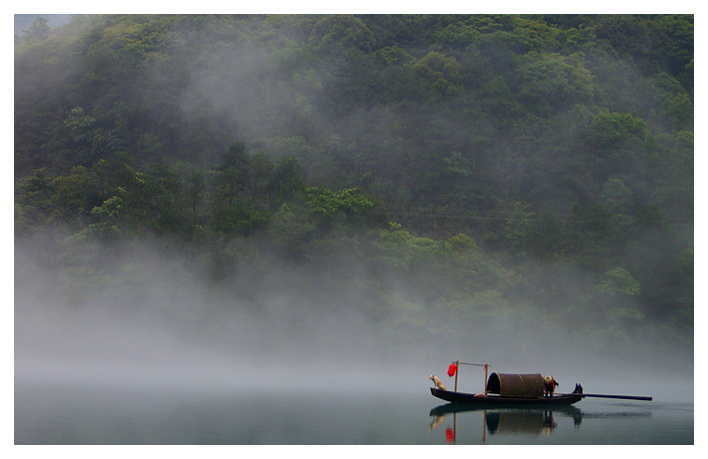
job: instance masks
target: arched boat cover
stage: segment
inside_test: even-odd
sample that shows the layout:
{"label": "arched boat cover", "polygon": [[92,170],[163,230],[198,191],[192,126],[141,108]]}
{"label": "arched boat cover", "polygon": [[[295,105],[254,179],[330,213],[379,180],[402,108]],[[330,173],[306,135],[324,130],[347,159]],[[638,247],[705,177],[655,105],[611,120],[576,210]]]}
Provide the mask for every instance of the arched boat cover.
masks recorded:
{"label": "arched boat cover", "polygon": [[544,390],[543,378],[541,374],[510,374],[492,373],[487,382],[487,392],[503,396],[526,397],[536,397],[543,396]]}

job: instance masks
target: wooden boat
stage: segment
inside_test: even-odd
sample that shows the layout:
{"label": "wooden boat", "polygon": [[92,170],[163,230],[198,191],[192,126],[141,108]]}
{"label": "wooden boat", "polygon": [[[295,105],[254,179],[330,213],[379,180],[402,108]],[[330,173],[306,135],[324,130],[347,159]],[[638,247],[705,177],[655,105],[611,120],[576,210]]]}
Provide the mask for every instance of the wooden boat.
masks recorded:
{"label": "wooden boat", "polygon": [[497,394],[475,394],[443,390],[436,388],[430,388],[432,395],[443,400],[455,403],[475,405],[502,406],[539,406],[570,405],[579,401],[583,398],[583,393],[555,394],[551,397],[537,396],[526,397],[522,396],[504,396]]}
{"label": "wooden boat", "polygon": [[[492,373],[487,380],[489,364],[478,364],[455,361],[450,366],[447,376],[455,376],[455,387],[454,391],[447,390],[434,375],[429,376],[437,386],[430,389],[433,396],[452,403],[482,406],[556,406],[571,405],[587,397],[640,400],[650,401],[653,397],[619,395],[585,394],[581,385],[576,384],[573,393],[554,394],[552,390],[557,384],[551,376],[544,377],[540,373],[534,374],[516,374]],[[485,384],[484,393],[478,394],[457,392],[458,369],[460,364],[475,366],[483,366],[485,370]],[[546,384],[550,385],[551,394],[548,394]]]}

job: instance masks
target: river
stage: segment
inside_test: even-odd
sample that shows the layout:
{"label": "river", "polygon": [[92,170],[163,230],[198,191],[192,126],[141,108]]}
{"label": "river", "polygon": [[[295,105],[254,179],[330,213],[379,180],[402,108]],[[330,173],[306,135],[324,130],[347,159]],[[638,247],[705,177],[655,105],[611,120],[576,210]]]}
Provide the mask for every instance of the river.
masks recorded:
{"label": "river", "polygon": [[445,402],[432,397],[425,386],[419,391],[406,390],[401,392],[378,390],[374,387],[358,391],[329,391],[319,388],[289,390],[276,388],[227,390],[93,385],[88,384],[15,381],[14,441],[16,445],[87,444],[149,444],[312,445],[442,445],[449,444],[472,445],[678,445],[694,443],[694,404],[660,400],[660,396],[651,402],[599,399],[584,399],[572,407],[553,410],[496,409],[441,413]]}

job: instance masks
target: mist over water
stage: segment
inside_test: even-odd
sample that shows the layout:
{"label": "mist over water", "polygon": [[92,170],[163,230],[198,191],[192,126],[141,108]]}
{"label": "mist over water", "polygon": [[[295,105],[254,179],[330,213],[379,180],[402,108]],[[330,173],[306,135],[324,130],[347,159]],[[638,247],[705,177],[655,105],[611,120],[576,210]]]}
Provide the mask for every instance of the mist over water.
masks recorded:
{"label": "mist over water", "polygon": [[[15,330],[15,383],[49,382],[116,387],[179,388],[202,392],[259,389],[287,391],[427,393],[430,374],[437,374],[450,388],[455,384],[445,373],[451,360],[491,364],[491,372],[553,374],[560,383],[559,392],[572,391],[575,383],[581,383],[587,393],[650,395],[657,400],[693,402],[693,350],[659,343],[650,326],[639,328],[610,355],[585,348],[562,325],[546,323],[542,317],[524,317],[521,325],[508,318],[449,327],[450,333],[403,333],[395,325],[395,317],[376,323],[357,300],[370,287],[353,265],[345,279],[310,272],[274,259],[259,260],[268,266],[261,278],[245,269],[223,284],[207,283],[201,274],[190,270],[187,256],[176,250],[169,258],[149,245],[133,248],[110,262],[122,273],[132,269],[132,282],[118,287],[98,280],[80,289],[56,275],[47,264],[20,244],[16,245]],[[460,367],[459,390],[473,392],[483,391],[484,370],[474,367]]]}

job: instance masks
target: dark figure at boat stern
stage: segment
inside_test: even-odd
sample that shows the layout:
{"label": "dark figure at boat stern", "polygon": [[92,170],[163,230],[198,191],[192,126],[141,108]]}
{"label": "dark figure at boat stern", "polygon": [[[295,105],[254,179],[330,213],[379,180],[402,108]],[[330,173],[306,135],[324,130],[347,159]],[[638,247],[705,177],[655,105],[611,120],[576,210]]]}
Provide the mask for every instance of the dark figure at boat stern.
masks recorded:
{"label": "dark figure at boat stern", "polygon": [[552,376],[548,375],[547,375],[543,377],[544,385],[544,396],[548,397],[552,397],[556,386],[559,386],[559,384]]}

